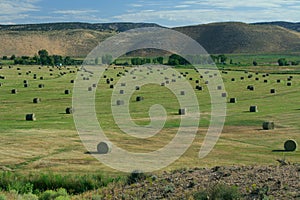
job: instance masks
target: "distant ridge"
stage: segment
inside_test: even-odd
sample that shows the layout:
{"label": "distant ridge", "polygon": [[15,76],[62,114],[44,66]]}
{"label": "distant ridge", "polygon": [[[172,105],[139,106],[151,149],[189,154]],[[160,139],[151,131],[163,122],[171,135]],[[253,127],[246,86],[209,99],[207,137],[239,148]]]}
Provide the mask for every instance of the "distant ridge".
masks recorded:
{"label": "distant ridge", "polygon": [[295,31],[300,32],[300,22],[293,23],[293,22],[277,21],[273,22],[266,22],[254,23],[252,24],[261,25],[274,25],[282,27],[288,29]]}
{"label": "distant ridge", "polygon": [[[48,50],[49,54],[53,54],[65,56],[84,57],[102,41],[109,37],[130,29],[146,27],[162,27],[153,23],[103,23],[105,24],[75,23],[71,22],[69,23],[22,24],[20,25],[0,25],[0,56],[9,56],[13,55],[20,56],[26,55],[31,56],[35,55],[40,49],[44,49]],[[210,54],[249,53],[297,52],[300,52],[300,33],[296,31],[282,27],[283,25],[296,28],[299,23],[278,22],[262,24],[263,23],[253,24],[249,24],[238,22],[226,22],[222,23],[215,23],[200,25],[180,27],[172,28],[191,37],[200,43]]]}
{"label": "distant ridge", "polygon": [[220,53],[258,53],[281,52],[300,52],[300,33],[283,28],[278,26],[270,25],[265,25],[249,24],[238,22],[227,22],[225,23],[214,23],[202,25],[181,27],[179,27],[174,29],[178,31],[190,36],[201,44],[208,52],[213,54]]}
{"label": "distant ridge", "polygon": [[134,28],[155,27],[160,27],[160,26],[154,23],[132,23],[128,22],[112,23],[91,23],[71,22],[63,22],[59,23],[50,23],[34,24],[30,24],[8,25],[0,25],[0,30],[21,31],[49,31],[62,30],[83,29],[93,30],[100,31],[114,31],[121,32],[129,30]]}

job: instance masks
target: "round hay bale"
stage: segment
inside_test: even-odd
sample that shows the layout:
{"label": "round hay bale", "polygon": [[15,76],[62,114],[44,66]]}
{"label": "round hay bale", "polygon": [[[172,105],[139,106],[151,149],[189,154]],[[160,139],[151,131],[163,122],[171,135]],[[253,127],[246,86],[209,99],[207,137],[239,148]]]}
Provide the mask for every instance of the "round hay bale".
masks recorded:
{"label": "round hay bale", "polygon": [[257,106],[250,106],[249,111],[252,112],[258,112],[258,110]]}
{"label": "round hay bale", "polygon": [[97,146],[97,152],[100,154],[107,154],[111,152],[112,148],[112,146],[110,142],[100,142]]}
{"label": "round hay bale", "polygon": [[221,94],[221,97],[227,97],[227,93],[225,92]]}
{"label": "round hay bale", "polygon": [[12,89],[11,92],[13,94],[17,94],[18,93],[17,89]]}
{"label": "round hay bale", "polygon": [[68,114],[72,114],[74,111],[75,110],[71,107],[67,107],[65,111],[67,115]]}
{"label": "round hay bale", "polygon": [[275,126],[274,127],[274,122],[263,122],[262,127],[264,130],[273,130]]}
{"label": "round hay bale", "polygon": [[288,81],[287,86],[292,86],[292,84],[293,83],[289,82]]}
{"label": "round hay bale", "polygon": [[109,88],[112,89],[114,88],[114,85],[111,84]]}
{"label": "round hay bale", "polygon": [[264,80],[264,83],[268,83],[268,80]]}
{"label": "round hay bale", "polygon": [[277,83],[280,83],[282,81],[279,79],[278,78]]}
{"label": "round hay bale", "polygon": [[126,86],[126,83],[121,83],[122,88],[123,87]]}
{"label": "round hay bale", "polygon": [[121,91],[118,93],[123,94],[126,92],[124,90],[119,90]]}
{"label": "round hay bale", "polygon": [[288,140],[284,143],[284,147],[285,151],[296,151],[298,146],[296,141],[291,139],[289,140]]}
{"label": "round hay bale", "polygon": [[237,98],[230,98],[229,103],[237,103]]}
{"label": "round hay bale", "polygon": [[259,78],[257,77],[254,79],[257,81],[259,81]]}
{"label": "round hay bale", "polygon": [[180,91],[180,95],[185,95],[185,91]]}
{"label": "round hay bale", "polygon": [[72,92],[69,90],[65,90],[64,93],[66,94],[70,94]]}
{"label": "round hay bale", "polygon": [[202,91],[203,89],[203,87],[198,85],[197,84],[196,89]]}
{"label": "round hay bale", "polygon": [[18,74],[19,76],[23,74],[21,73],[20,71]]}
{"label": "round hay bale", "polygon": [[272,94],[276,93],[276,90],[274,89],[270,89],[270,93]]}
{"label": "round hay bale", "polygon": [[181,115],[185,115],[186,113],[186,108],[181,108],[178,110],[178,114]]}
{"label": "round hay bale", "polygon": [[33,103],[40,103],[41,101],[41,99],[39,98],[34,98],[33,101]]}
{"label": "round hay bale", "polygon": [[254,86],[252,85],[248,85],[247,88],[247,90],[254,91]]}
{"label": "round hay bale", "polygon": [[38,87],[40,88],[44,88],[44,84],[39,84]]}
{"label": "round hay bale", "polygon": [[25,89],[26,88],[29,87],[29,83],[28,85],[27,83],[23,85]]}
{"label": "round hay bale", "polygon": [[0,87],[4,86],[3,85],[3,83],[0,83]]}
{"label": "round hay bale", "polygon": [[206,86],[208,83],[209,85],[209,81],[205,81]]}
{"label": "round hay bale", "polygon": [[25,118],[27,122],[28,121],[35,121],[36,120],[35,115],[36,114],[32,113],[30,114],[26,114]]}
{"label": "round hay bale", "polygon": [[23,80],[24,85],[25,84],[28,84],[28,80]]}
{"label": "round hay bale", "polygon": [[124,105],[124,101],[122,100],[117,100],[116,103],[118,106],[123,105]]}
{"label": "round hay bale", "polygon": [[92,87],[96,88],[97,86],[97,84],[95,83],[91,85],[93,86]]}
{"label": "round hay bale", "polygon": [[235,78],[232,78],[231,81],[235,81]]}
{"label": "round hay bale", "polygon": [[136,85],[135,90],[140,90],[140,88],[141,87],[137,86]]}
{"label": "round hay bale", "polygon": [[71,80],[70,83],[74,83],[74,80]]}
{"label": "round hay bale", "polygon": [[144,97],[140,96],[137,96],[136,99],[137,102],[144,100]]}
{"label": "round hay bale", "polygon": [[191,77],[188,79],[191,81],[194,79]]}
{"label": "round hay bale", "polygon": [[44,78],[45,77],[40,77],[40,80],[43,80]]}
{"label": "round hay bale", "polygon": [[195,80],[195,83],[198,84],[199,84],[199,80]]}
{"label": "round hay bale", "polygon": [[244,77],[240,77],[241,80],[244,80]]}
{"label": "round hay bale", "polygon": [[165,83],[161,83],[161,86],[165,86]]}
{"label": "round hay bale", "polygon": [[92,87],[88,87],[88,91],[92,91]]}
{"label": "round hay bale", "polygon": [[217,90],[222,90],[222,86],[217,86]]}

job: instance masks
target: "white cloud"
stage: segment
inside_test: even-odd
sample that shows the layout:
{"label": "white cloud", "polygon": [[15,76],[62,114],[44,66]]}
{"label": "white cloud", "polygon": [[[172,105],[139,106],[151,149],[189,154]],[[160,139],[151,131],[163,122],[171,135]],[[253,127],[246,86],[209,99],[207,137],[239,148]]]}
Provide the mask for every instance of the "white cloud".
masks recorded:
{"label": "white cloud", "polygon": [[56,10],[58,11],[54,11],[51,13],[57,14],[72,15],[84,15],[99,12],[96,10]]}
{"label": "white cloud", "polygon": [[34,11],[38,11],[39,9],[38,7],[34,5],[34,4],[39,1],[35,0],[22,0],[24,1],[18,0],[1,0],[0,3],[0,15],[14,15],[18,14],[23,13]]}

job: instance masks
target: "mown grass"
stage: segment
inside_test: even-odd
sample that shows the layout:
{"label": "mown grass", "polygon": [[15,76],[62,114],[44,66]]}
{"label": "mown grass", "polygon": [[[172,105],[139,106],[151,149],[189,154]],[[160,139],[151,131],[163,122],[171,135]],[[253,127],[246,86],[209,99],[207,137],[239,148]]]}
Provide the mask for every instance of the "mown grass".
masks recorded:
{"label": "mown grass", "polygon": [[[0,71],[0,75],[4,75],[6,79],[0,81],[3,85],[0,89],[0,125],[1,129],[0,138],[0,166],[5,170],[10,170],[14,172],[2,173],[3,180],[12,181],[16,178],[26,190],[26,181],[32,183],[32,187],[43,191],[48,189],[55,190],[62,186],[69,192],[78,192],[104,186],[123,174],[102,164],[91,155],[87,153],[76,131],[72,115],[65,114],[66,107],[72,106],[72,94],[64,94],[65,89],[72,90],[73,84],[69,81],[76,78],[76,74],[70,72],[78,69],[76,67],[62,68],[31,66],[15,66],[11,68],[4,66]],[[189,82],[194,89],[196,85],[195,80],[199,80],[205,90],[195,92],[199,102],[201,118],[197,135],[193,143],[179,160],[162,170],[169,170],[194,166],[208,167],[219,165],[244,165],[261,164],[266,165],[276,163],[276,159],[286,159],[291,162],[299,162],[299,151],[293,152],[271,152],[275,150],[282,150],[284,141],[288,139],[299,141],[299,134],[300,126],[297,120],[300,116],[298,103],[299,99],[300,75],[293,73],[299,68],[289,69],[289,74],[275,73],[278,67],[268,67],[269,76],[263,77],[266,72],[254,73],[262,68],[253,68],[253,72],[236,71],[228,70],[226,74],[221,74],[228,94],[227,100],[232,97],[238,98],[236,104],[227,103],[227,115],[224,129],[219,140],[211,153],[203,159],[198,159],[198,154],[204,139],[209,124],[211,107],[208,89],[204,82],[193,69],[180,68],[176,69],[180,72],[188,72],[187,79],[192,78]],[[130,151],[139,152],[149,152],[163,147],[173,138],[179,127],[180,119],[177,113],[179,106],[175,95],[165,87],[153,84],[142,86],[140,91],[135,91],[130,101],[131,116],[136,124],[145,125],[150,122],[148,110],[154,104],[160,104],[164,106],[168,115],[165,125],[161,132],[153,137],[145,139],[137,139],[121,131],[115,122],[111,112],[111,98],[112,90],[104,79],[100,79],[96,94],[96,109],[98,120],[108,138],[117,145]],[[112,68],[104,73],[110,78],[114,78],[114,85],[118,80],[117,74],[131,68]],[[261,130],[263,121],[274,121],[277,129],[268,131]],[[37,121],[32,122],[24,120],[26,113],[36,113]],[[10,190],[6,187],[16,188],[20,186],[3,182],[1,187],[5,190]],[[257,105],[259,112],[255,113],[249,113],[249,105]],[[37,104],[31,103],[34,96],[42,99],[41,103]],[[292,86],[287,86],[287,77],[293,75]],[[23,80],[29,80],[29,88],[23,88]],[[144,100],[140,102],[135,101],[135,96],[143,96]],[[252,92],[246,89],[248,85],[253,85],[256,89]],[[9,93],[12,88],[18,88],[18,94]],[[276,94],[269,94],[272,88],[276,89]],[[77,188],[76,184],[79,180],[79,184],[88,185]],[[45,88],[37,88],[40,83],[44,84]],[[249,70],[240,66],[239,70]],[[33,79],[33,74],[37,74],[37,79]],[[44,76],[44,80],[39,80],[40,76]],[[100,172],[102,179],[97,179]],[[252,78],[248,78],[248,74],[252,74]],[[112,177],[107,179],[102,176]],[[235,81],[230,80],[235,77]],[[259,78],[258,82],[254,78]],[[268,83],[263,82],[268,79]],[[281,82],[277,83],[278,78]],[[32,72],[26,75],[28,71]],[[41,185],[39,189],[37,185]]]}

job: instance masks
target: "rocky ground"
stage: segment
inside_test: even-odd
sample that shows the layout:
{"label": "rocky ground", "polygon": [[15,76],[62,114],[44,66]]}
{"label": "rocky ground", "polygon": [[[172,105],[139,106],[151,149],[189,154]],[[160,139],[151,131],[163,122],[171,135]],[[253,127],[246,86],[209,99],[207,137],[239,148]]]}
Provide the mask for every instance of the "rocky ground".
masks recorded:
{"label": "rocky ground", "polygon": [[89,193],[85,194],[79,198],[96,199],[182,199],[205,199],[208,195],[209,199],[218,199],[213,197],[217,193],[222,193],[223,197],[219,198],[220,199],[225,199],[224,194],[224,190],[240,199],[278,199],[282,200],[289,199],[300,199],[300,164],[290,164],[282,162],[276,166],[241,166],[223,167],[219,166],[209,169],[202,168],[186,169],[177,170],[172,172],[165,172],[159,175],[147,175],[147,177],[137,177],[138,181],[131,184],[113,184],[105,188]]}

